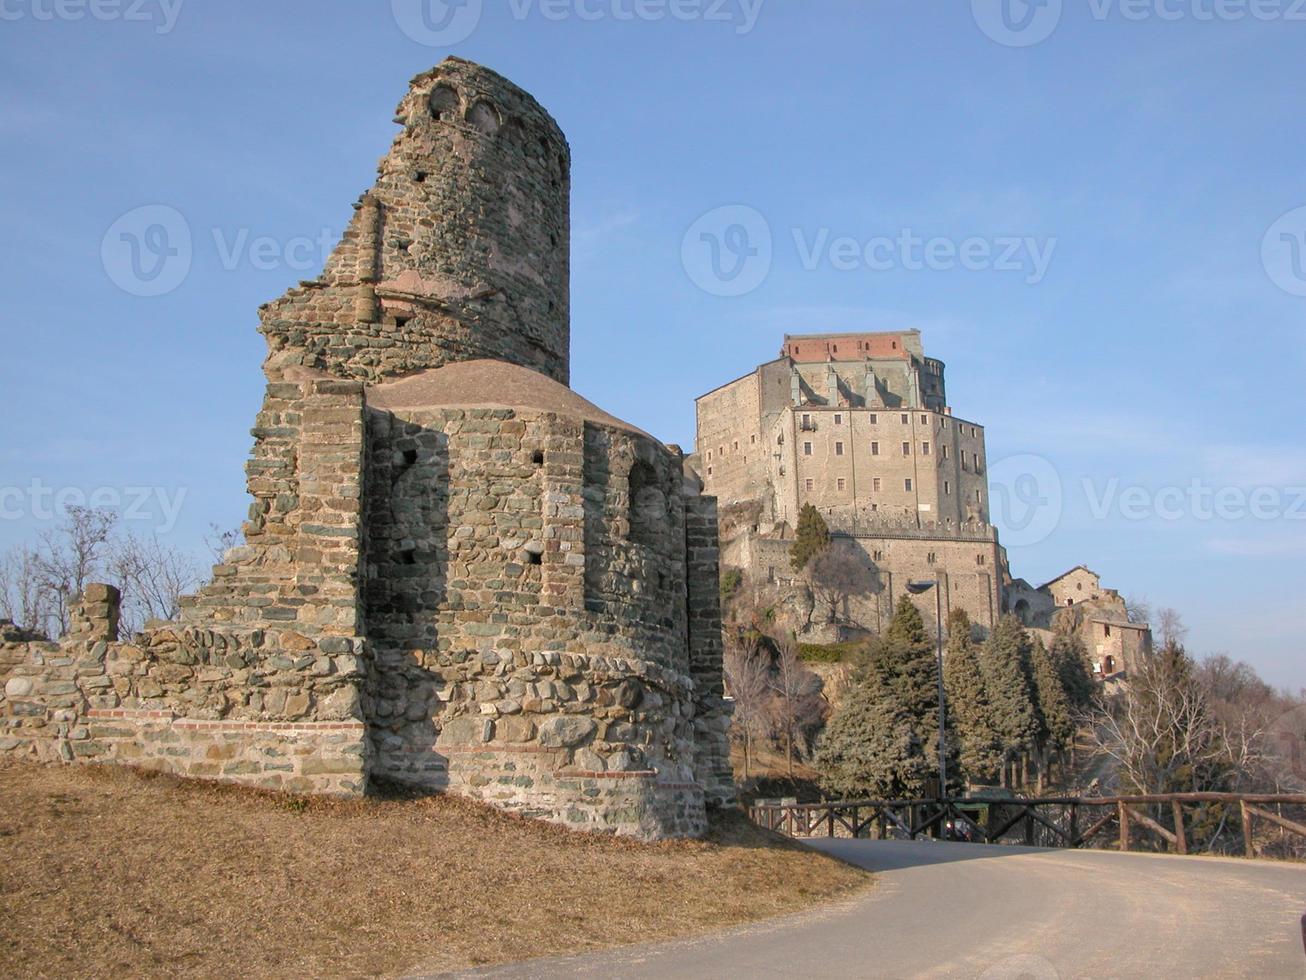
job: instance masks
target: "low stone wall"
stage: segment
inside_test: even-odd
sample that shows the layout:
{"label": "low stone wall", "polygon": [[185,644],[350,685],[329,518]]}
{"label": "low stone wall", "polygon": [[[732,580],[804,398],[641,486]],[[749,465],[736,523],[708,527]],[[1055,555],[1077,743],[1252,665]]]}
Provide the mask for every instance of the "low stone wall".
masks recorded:
{"label": "low stone wall", "polygon": [[193,777],[222,779],[264,788],[327,794],[361,794],[365,789],[367,745],[357,692],[364,668],[352,639],[331,636],[314,641],[294,631],[217,631],[170,624],[145,631],[129,643],[115,641],[119,595],[111,586],[91,585],[75,611],[72,631],[57,644],[8,627],[0,631],[0,753],[44,761],[113,761]]}

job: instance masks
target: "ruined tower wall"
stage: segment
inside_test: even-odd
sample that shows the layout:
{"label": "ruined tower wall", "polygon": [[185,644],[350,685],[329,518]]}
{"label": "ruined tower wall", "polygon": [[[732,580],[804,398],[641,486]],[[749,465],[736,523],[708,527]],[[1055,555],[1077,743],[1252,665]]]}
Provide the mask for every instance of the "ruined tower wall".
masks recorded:
{"label": "ruined tower wall", "polygon": [[[366,619],[374,669],[365,711],[373,736],[376,773],[398,780],[462,792],[508,808],[575,826],[652,836],[695,834],[703,830],[703,788],[695,770],[696,677],[691,676],[689,624],[686,619],[685,522],[679,457],[644,436],[550,413],[489,407],[372,411],[369,415],[368,497]],[[715,623],[719,675],[719,618]]]}
{"label": "ruined tower wall", "polygon": [[529,367],[566,384],[568,378],[569,316],[569,148],[557,124],[533,98],[492,71],[452,57],[415,79],[395,118],[404,128],[380,163],[378,183],[358,202],[354,216],[319,280],[303,284],[260,311],[270,350],[266,370],[273,379],[292,367],[309,366],[341,377],[373,382],[456,361],[490,357]]}

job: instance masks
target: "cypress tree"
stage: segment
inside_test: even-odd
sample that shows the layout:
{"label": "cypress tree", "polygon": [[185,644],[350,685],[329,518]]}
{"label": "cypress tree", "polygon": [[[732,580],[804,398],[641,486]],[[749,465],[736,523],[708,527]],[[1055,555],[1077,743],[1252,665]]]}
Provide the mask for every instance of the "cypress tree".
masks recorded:
{"label": "cypress tree", "polygon": [[988,782],[997,777],[1003,758],[1000,734],[997,730],[979,659],[971,634],[971,622],[963,610],[954,610],[950,615],[948,625],[949,636],[944,665],[945,692],[949,730],[957,746],[959,763],[963,772],[973,780]]}
{"label": "cypress tree", "polygon": [[1093,706],[1096,687],[1088,667],[1086,651],[1082,640],[1078,634],[1059,631],[1054,636],[1049,656],[1063,686],[1073,711],[1086,711]]}
{"label": "cypress tree", "polygon": [[825,728],[812,763],[820,774],[821,787],[829,794],[845,799],[862,797],[895,798],[912,795],[924,781],[924,759],[911,719],[885,689],[875,671],[868,671],[845,695],[841,706]]}
{"label": "cypress tree", "polygon": [[1006,775],[1006,765],[1031,748],[1038,732],[1038,723],[1032,698],[1023,667],[1024,658],[1022,648],[1027,641],[1023,627],[1013,615],[1003,615],[981,648],[981,668],[990,701],[1003,755],[1003,774]]}
{"label": "cypress tree", "polygon": [[918,610],[906,595],[899,599],[891,624],[871,646],[870,665],[880,676],[883,683],[913,720],[937,728],[937,689],[935,639],[930,635]]}
{"label": "cypress tree", "polygon": [[830,540],[828,527],[817,509],[811,503],[802,505],[798,519],[795,539],[790,549],[791,566],[795,572],[802,571],[810,560],[828,547]]}
{"label": "cypress tree", "polygon": [[1040,726],[1040,781],[1047,764],[1049,753],[1063,754],[1073,740],[1075,728],[1069,699],[1041,638],[1035,637],[1029,651],[1028,660],[1033,683],[1032,687]]}

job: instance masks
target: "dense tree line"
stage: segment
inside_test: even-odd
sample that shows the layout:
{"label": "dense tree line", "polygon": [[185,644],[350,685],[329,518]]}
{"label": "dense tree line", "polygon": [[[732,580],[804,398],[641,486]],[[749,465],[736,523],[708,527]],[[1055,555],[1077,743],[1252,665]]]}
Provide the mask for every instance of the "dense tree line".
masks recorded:
{"label": "dense tree line", "polygon": [[[954,611],[948,619],[944,673],[949,791],[961,791],[964,783],[995,783],[1011,788],[1038,783],[1068,759],[1076,731],[1075,718],[1091,701],[1093,686],[1077,638],[1058,636],[1050,651],[1012,616],[1004,616],[982,643],[975,640],[974,629],[963,611]],[[841,796],[915,796],[938,784],[938,699],[934,642],[913,602],[903,596],[888,628],[870,645],[853,686],[825,730],[815,761],[827,792]]]}

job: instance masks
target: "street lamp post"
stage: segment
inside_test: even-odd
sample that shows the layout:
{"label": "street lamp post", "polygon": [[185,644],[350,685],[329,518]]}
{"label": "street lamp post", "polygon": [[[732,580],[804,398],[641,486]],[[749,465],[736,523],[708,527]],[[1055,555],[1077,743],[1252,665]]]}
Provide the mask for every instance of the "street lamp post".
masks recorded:
{"label": "street lamp post", "polygon": [[936,660],[939,730],[938,742],[939,798],[941,802],[947,798],[946,735],[946,717],[943,672],[943,643],[941,609],[941,586],[937,580],[919,580],[907,582],[907,591],[914,595],[920,595],[933,588],[936,602]]}

